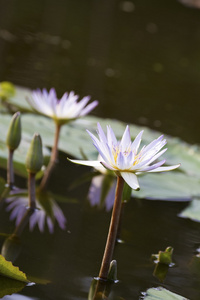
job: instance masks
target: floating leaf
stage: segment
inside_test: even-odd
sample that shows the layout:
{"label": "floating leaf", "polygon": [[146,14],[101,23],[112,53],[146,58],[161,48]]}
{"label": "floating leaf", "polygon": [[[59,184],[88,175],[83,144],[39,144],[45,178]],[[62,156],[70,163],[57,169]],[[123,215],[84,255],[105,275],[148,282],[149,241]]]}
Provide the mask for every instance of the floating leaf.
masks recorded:
{"label": "floating leaf", "polygon": [[184,297],[177,294],[173,293],[168,290],[161,287],[157,287],[159,288],[151,288],[147,290],[143,299],[146,300],[190,300]]}
{"label": "floating leaf", "polygon": [[[190,145],[182,141],[178,138],[171,137],[166,135],[168,149],[164,155],[169,165],[174,164],[181,163],[181,167],[177,170],[163,174],[149,174],[139,177],[141,188],[140,192],[133,192],[133,196],[143,198],[165,200],[188,201],[192,199],[192,197],[200,195],[200,148],[196,145]],[[105,119],[91,116],[87,116],[62,126],[59,144],[59,150],[60,150],[76,158],[82,159],[83,153],[88,159],[92,160],[97,158],[97,152],[92,143],[91,139],[85,130],[87,129],[95,133],[97,125],[99,121],[104,129],[109,124],[116,133],[117,137],[121,139],[126,123],[115,120]],[[41,135],[45,151],[43,150],[44,156],[49,157],[50,153],[46,147],[52,147],[53,143],[55,127],[53,120],[43,116],[31,113],[22,115],[22,129],[23,137],[21,145],[14,155],[14,163],[15,171],[22,176],[26,176],[24,164],[24,158],[27,152],[28,147],[34,133],[37,132]],[[31,96],[31,90],[19,87],[17,87],[15,96],[8,100],[9,104],[19,110],[30,112],[32,111],[25,98]],[[5,144],[5,136],[11,116],[2,113],[0,120],[1,135],[0,138],[0,165],[6,169],[7,151]],[[133,138],[144,128],[143,144],[147,144],[159,136],[162,133],[148,128],[131,124],[130,129]]]}
{"label": "floating leaf", "polygon": [[[27,172],[25,166],[25,158],[27,154],[30,144],[32,137],[27,139],[23,137],[21,142],[19,148],[15,151],[13,159],[14,161],[14,169],[15,173],[24,177],[27,177]],[[7,165],[8,150],[6,144],[5,145],[7,131],[9,126],[9,125],[12,115],[2,114],[0,117],[0,126],[1,130],[0,141],[0,165],[1,167],[6,169]],[[50,156],[50,151],[46,148],[48,147],[43,147],[43,154],[46,161],[47,161]],[[23,123],[21,127],[24,127]]]}
{"label": "floating leaf", "polygon": [[200,222],[200,199],[194,198],[190,203],[179,215],[179,217],[186,218],[188,218],[194,221]]}
{"label": "floating leaf", "polygon": [[21,281],[11,279],[0,275],[0,298],[2,298],[7,295],[12,295],[10,294],[16,293],[22,290],[26,285],[26,283]]}
{"label": "floating leaf", "polygon": [[13,279],[27,283],[29,282],[29,281],[26,276],[22,271],[20,271],[18,267],[14,266],[13,265],[10,261],[6,261],[6,260],[1,254],[0,256],[0,275]]}

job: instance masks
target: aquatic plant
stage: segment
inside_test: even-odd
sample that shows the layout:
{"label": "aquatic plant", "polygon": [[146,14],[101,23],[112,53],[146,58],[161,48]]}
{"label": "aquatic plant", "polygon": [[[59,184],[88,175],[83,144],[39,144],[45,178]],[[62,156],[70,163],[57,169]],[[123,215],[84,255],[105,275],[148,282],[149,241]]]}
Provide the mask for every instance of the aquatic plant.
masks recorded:
{"label": "aquatic plant", "polygon": [[46,188],[48,181],[57,160],[58,152],[58,145],[61,126],[78,118],[86,115],[98,105],[98,101],[94,101],[89,104],[90,96],[86,96],[78,102],[79,96],[72,91],[69,93],[65,92],[61,99],[58,99],[55,89],[51,88],[49,92],[45,89],[42,90],[38,89],[32,92],[31,97],[28,97],[27,100],[32,107],[38,112],[53,119],[55,123],[56,127],[55,134],[54,143],[49,164],[46,170],[39,189],[43,190]]}
{"label": "aquatic plant", "polygon": [[114,172],[117,176],[117,183],[114,203],[110,225],[106,245],[102,262],[99,274],[99,279],[107,279],[110,265],[112,258],[117,235],[120,217],[124,180],[132,189],[136,190],[140,188],[138,181],[137,176],[144,173],[169,171],[178,168],[180,164],[169,166],[163,166],[166,160],[162,160],[158,162],[155,162],[167,149],[160,150],[167,144],[166,139],[163,139],[163,134],[146,146],[143,146],[141,150],[139,150],[143,131],[138,134],[132,143],[129,126],[127,126],[122,137],[121,141],[118,141],[111,127],[107,125],[107,136],[98,122],[97,126],[98,128],[97,132],[99,139],[89,131],[88,132],[93,141],[93,143],[100,155],[102,159],[94,161],[76,160],[71,160],[72,162],[97,168],[102,166]]}

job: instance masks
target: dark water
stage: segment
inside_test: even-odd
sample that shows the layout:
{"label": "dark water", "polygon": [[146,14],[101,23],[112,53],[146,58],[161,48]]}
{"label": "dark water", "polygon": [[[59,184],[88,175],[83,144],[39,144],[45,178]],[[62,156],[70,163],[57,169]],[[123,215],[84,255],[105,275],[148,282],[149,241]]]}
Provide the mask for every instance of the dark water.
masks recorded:
{"label": "dark water", "polygon": [[[88,94],[101,103],[94,113],[99,116],[115,118],[128,122],[143,124],[181,138],[194,144],[200,142],[198,127],[199,123],[200,67],[200,10],[194,7],[185,6],[176,0],[95,1],[83,0],[64,1],[40,0],[29,1],[17,0],[0,0],[0,81],[8,80],[15,84],[32,88],[54,86],[60,95],[67,90],[74,90],[82,96]],[[181,219],[177,215],[186,204],[131,199],[125,210],[122,231],[122,237],[125,243],[117,245],[114,257],[118,263],[118,273],[119,283],[114,285],[109,299],[139,299],[140,293],[148,288],[161,285],[192,300],[200,300],[200,277],[198,265],[195,269],[194,254],[200,243],[200,224]],[[86,168],[76,168],[61,157],[62,162],[51,182],[51,190],[64,196],[77,198],[78,204],[60,204],[68,220],[66,232],[56,227],[54,235],[48,234],[47,230],[43,235],[37,230],[30,234],[27,228],[22,235],[22,251],[16,262],[24,272],[33,276],[50,280],[51,284],[26,287],[20,294],[29,299],[86,299],[92,278],[98,274],[110,218],[110,214],[96,208],[91,208],[86,200],[89,184],[82,186],[77,190],[68,191],[70,185]],[[152,275],[154,266],[150,260],[151,254],[165,249],[168,245],[174,247],[174,260],[177,266],[169,270],[163,285]],[[9,222],[9,214],[1,212],[0,224],[2,232],[11,233],[15,225]],[[19,299],[15,295],[3,299]]]}

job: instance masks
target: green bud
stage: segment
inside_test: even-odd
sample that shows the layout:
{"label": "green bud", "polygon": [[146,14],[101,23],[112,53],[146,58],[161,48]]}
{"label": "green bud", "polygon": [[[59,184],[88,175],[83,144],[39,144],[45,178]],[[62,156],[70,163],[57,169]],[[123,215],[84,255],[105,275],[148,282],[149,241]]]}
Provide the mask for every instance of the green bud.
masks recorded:
{"label": "green bud", "polygon": [[41,138],[39,134],[35,133],[28,151],[26,158],[26,163],[25,163],[27,171],[34,174],[38,172],[41,168],[43,164],[42,144],[42,142]]}
{"label": "green bud", "polygon": [[112,260],[110,264],[108,275],[108,280],[114,282],[118,281],[117,280],[117,264],[116,260]]}
{"label": "green bud", "polygon": [[20,112],[16,112],[13,116],[11,121],[10,124],[7,135],[6,143],[9,149],[11,150],[15,150],[19,146],[21,139],[21,123]]}

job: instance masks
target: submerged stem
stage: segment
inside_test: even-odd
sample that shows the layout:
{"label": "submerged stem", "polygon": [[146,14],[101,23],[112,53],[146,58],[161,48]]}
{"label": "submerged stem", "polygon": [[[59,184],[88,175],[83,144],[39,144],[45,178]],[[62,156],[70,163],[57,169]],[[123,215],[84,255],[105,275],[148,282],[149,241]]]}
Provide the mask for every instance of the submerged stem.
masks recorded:
{"label": "submerged stem", "polygon": [[13,157],[14,151],[10,149],[9,150],[8,154],[7,167],[7,182],[8,186],[12,189],[12,188],[14,184],[14,176],[13,161]]}
{"label": "submerged stem", "polygon": [[54,144],[52,149],[50,161],[45,171],[44,175],[40,184],[40,190],[42,190],[46,189],[48,182],[53,170],[58,159],[58,144],[60,132],[61,126],[62,125],[56,124],[56,127],[54,140]]}
{"label": "submerged stem", "polygon": [[124,180],[121,176],[117,176],[117,185],[116,189],[115,198],[111,219],[109,230],[107,240],[100,270],[99,274],[99,278],[102,279],[106,280],[108,276],[108,273],[111,261],[113,256],[114,248],[116,241],[116,240],[118,229],[119,224],[122,199],[123,188],[124,184]]}
{"label": "submerged stem", "polygon": [[35,210],[36,206],[36,199],[35,182],[35,174],[29,172],[28,175],[28,190],[29,202],[29,206],[31,210]]}

